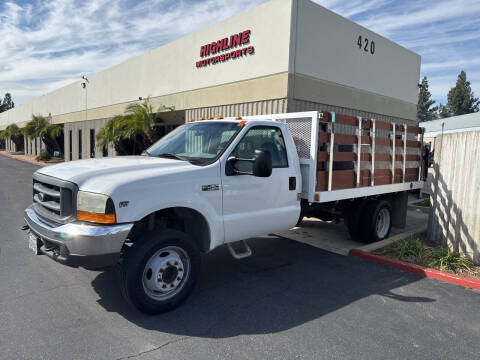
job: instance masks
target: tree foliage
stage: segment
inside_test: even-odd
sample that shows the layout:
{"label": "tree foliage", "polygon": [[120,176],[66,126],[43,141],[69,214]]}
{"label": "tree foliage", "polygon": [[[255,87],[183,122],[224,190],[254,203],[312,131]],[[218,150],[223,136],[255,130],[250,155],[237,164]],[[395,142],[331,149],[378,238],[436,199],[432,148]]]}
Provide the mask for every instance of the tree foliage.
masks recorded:
{"label": "tree foliage", "polygon": [[11,95],[10,93],[6,93],[2,102],[0,99],[0,113],[8,110],[12,108],[14,108],[14,103],[12,100]]}
{"label": "tree foliage", "polygon": [[440,104],[437,111],[437,118],[446,118],[452,116],[450,111],[448,108],[448,106],[446,106],[440,103]]}
{"label": "tree foliage", "polygon": [[0,133],[0,137],[2,140],[11,139],[15,144],[18,150],[19,149],[23,148],[23,135],[22,131],[15,123],[8,125],[4,131]]}
{"label": "tree foliage", "polygon": [[473,93],[471,89],[470,83],[467,79],[466,73],[462,70],[458,76],[455,86],[451,88],[447,96],[448,100],[447,106],[452,115],[461,115],[476,112],[479,110],[479,105],[480,103],[479,98],[475,98]]}
{"label": "tree foliage", "polygon": [[39,115],[32,115],[32,120],[28,122],[23,130],[24,135],[30,138],[40,138],[47,148],[47,152],[51,155],[54,151],[58,151],[63,154],[63,146],[61,145],[63,136],[63,126],[58,124],[52,124],[51,114],[47,117]]}
{"label": "tree foliage", "polygon": [[420,122],[432,120],[436,118],[436,112],[439,107],[431,107],[436,102],[431,99],[431,94],[429,91],[429,86],[428,81],[425,75],[422,80],[421,86],[418,99],[417,110],[417,118]]}
{"label": "tree foliage", "polygon": [[[142,152],[158,139],[158,135],[155,129],[155,125],[160,121],[154,112],[149,97],[141,103],[132,103],[127,106],[123,115],[117,115],[109,119],[104,126],[96,135],[97,145],[100,148],[106,147],[112,142],[116,150],[119,155],[138,154]],[[157,110],[160,111],[167,109],[163,106]]]}

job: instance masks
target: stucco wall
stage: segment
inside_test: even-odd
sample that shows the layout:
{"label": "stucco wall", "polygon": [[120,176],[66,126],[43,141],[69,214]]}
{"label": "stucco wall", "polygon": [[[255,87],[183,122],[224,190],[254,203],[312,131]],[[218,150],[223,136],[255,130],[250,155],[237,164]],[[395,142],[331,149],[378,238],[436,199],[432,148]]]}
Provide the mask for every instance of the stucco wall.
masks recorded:
{"label": "stucco wall", "polygon": [[429,221],[429,235],[430,239],[449,246],[455,250],[467,255],[477,263],[480,263],[480,203],[479,199],[480,187],[480,131],[473,131],[440,135],[435,138],[435,149],[433,175],[431,183],[432,211]]}
{"label": "stucco wall", "polygon": [[[293,10],[296,14],[292,28],[295,40],[289,70],[297,75],[292,85],[292,93],[289,97],[334,105],[414,120],[416,115],[416,108],[420,67],[420,56],[381,36],[308,0],[295,0]],[[358,36],[362,36],[362,50],[357,44]],[[373,55],[370,51],[372,40],[375,44]],[[368,38],[368,45],[364,40]],[[366,45],[367,51],[363,51]]]}
{"label": "stucco wall", "polygon": [[[89,76],[90,82],[87,86],[87,91],[80,86],[81,80],[35,99],[0,115],[0,128],[14,122],[21,124],[30,120],[32,114],[52,115],[55,122],[79,121],[84,119],[84,110],[87,103],[90,115],[88,119],[101,117],[94,117],[95,109],[110,107],[123,109],[126,103],[136,100],[140,97],[158,97],[188,92],[246,80],[260,78],[270,75],[288,72],[291,6],[291,0],[273,0],[220,22],[105,70]],[[251,30],[249,46],[254,46],[254,54],[199,68],[196,67],[196,61],[200,60],[200,50],[201,46],[245,30]],[[196,96],[184,96],[179,109],[198,107]],[[244,91],[234,102],[257,101],[255,91]],[[77,114],[72,117],[60,118],[61,114]],[[169,106],[176,105],[168,102],[169,99],[164,99],[164,105]],[[285,93],[279,97],[286,97]]]}

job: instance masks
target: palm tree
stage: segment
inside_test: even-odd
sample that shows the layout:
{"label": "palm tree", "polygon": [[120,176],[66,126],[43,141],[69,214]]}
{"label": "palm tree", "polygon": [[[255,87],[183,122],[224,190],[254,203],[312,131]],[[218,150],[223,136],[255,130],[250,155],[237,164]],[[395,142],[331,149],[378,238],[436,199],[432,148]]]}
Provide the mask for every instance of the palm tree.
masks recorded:
{"label": "palm tree", "polygon": [[22,130],[15,124],[9,124],[4,131],[0,133],[0,138],[4,140],[8,139],[8,138],[12,140],[15,144],[17,149],[21,149],[23,145],[23,137]]}
{"label": "palm tree", "polygon": [[23,130],[24,135],[28,136],[30,138],[40,138],[42,142],[44,142],[47,147],[47,152],[53,152],[50,150],[57,150],[63,152],[57,140],[63,133],[63,126],[58,124],[51,124],[51,114],[46,118],[40,115],[32,115],[32,120],[28,122]]}
{"label": "palm tree", "polygon": [[[123,155],[139,153],[157,140],[158,136],[153,126],[158,122],[149,98],[140,103],[134,103],[130,104],[126,107],[124,115],[117,115],[109,119],[103,128],[99,132],[96,137],[98,147],[102,148],[113,142],[118,154]],[[158,111],[163,111],[167,109],[172,110],[174,109],[161,106]],[[131,145],[132,151],[128,151]]]}

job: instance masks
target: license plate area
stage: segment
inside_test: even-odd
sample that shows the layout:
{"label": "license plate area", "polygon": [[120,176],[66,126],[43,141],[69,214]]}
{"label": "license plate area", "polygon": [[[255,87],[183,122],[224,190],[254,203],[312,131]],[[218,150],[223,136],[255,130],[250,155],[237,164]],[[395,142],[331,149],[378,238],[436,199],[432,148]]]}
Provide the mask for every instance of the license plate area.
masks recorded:
{"label": "license plate area", "polygon": [[28,235],[28,245],[31,250],[37,255],[40,255],[39,247],[41,246],[39,238],[35,235],[33,233],[29,232]]}

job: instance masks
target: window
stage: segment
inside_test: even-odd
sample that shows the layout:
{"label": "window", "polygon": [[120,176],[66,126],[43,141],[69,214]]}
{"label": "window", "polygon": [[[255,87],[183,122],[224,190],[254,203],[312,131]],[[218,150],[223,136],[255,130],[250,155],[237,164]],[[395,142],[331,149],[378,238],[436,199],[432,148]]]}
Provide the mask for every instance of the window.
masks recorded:
{"label": "window", "polygon": [[179,127],[166,135],[148,149],[147,152],[150,156],[166,156],[170,157],[174,155],[197,165],[205,165],[213,162],[218,158],[241,129],[236,122],[229,122],[205,121],[186,124]]}
{"label": "window", "polygon": [[80,128],[78,131],[78,159],[82,159],[82,131]]}
{"label": "window", "polygon": [[95,158],[95,129],[90,129],[90,156],[91,158]]}
{"label": "window", "polygon": [[108,155],[108,150],[107,146],[103,146],[102,151],[102,155],[103,157],[107,157]]}
{"label": "window", "polygon": [[37,155],[37,138],[35,138],[35,147],[34,152],[35,150],[34,154]]}
{"label": "window", "polygon": [[69,159],[71,162],[72,158],[72,130],[69,130]]}
{"label": "window", "polygon": [[[249,130],[235,148],[231,155],[232,155],[238,158],[253,159],[255,149],[262,148],[269,151],[272,157],[272,168],[279,168],[288,167],[288,161],[285,144],[281,130],[277,127],[265,126],[255,126]],[[252,162],[238,161],[237,166],[238,170],[248,172],[252,171]]]}

